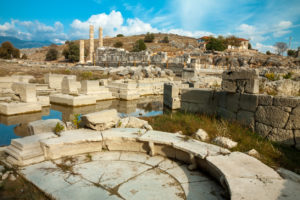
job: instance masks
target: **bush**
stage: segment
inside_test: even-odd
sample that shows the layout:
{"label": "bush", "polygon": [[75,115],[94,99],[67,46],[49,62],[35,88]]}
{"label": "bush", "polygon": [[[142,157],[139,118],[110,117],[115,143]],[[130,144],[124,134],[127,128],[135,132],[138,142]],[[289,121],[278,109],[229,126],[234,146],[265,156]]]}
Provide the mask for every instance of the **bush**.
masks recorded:
{"label": "bush", "polygon": [[25,59],[24,60],[28,59],[26,54],[23,54],[21,58],[21,59]]}
{"label": "bush", "polygon": [[50,48],[47,53],[46,56],[46,61],[50,61],[57,60],[58,56],[58,51],[54,48]]}
{"label": "bush", "polygon": [[78,129],[80,127],[81,119],[81,114],[75,114],[74,117],[73,121],[73,125]]}
{"label": "bush", "polygon": [[122,34],[117,34],[116,38],[117,37],[124,37],[124,35]]}
{"label": "bush", "polygon": [[274,74],[275,73],[266,73],[265,76],[268,80],[273,81],[279,80],[279,76]]}
{"label": "bush", "polygon": [[251,43],[248,43],[248,49],[252,49],[252,47]]}
{"label": "bush", "polygon": [[286,73],[288,74],[283,75],[283,78],[286,79],[291,79],[292,75],[292,73],[290,72]]}
{"label": "bush", "polygon": [[145,48],[147,48],[145,42],[144,44],[144,40],[140,39],[141,40],[137,40],[134,45],[133,48],[134,49],[131,51],[136,52],[142,51],[147,49]]}
{"label": "bush", "polygon": [[287,55],[291,57],[297,57],[297,51],[293,50],[292,51],[291,49],[287,51]]}
{"label": "bush", "polygon": [[271,52],[270,51],[266,51],[266,55],[271,55]]}
{"label": "bush", "polygon": [[[63,50],[62,54],[64,55],[65,59],[66,59],[70,62],[78,62],[79,60],[79,45],[74,42],[67,41],[69,42],[65,43],[67,44],[67,47]],[[86,50],[85,52],[87,52]]]}
{"label": "bush", "polygon": [[20,53],[19,49],[16,48],[8,41],[1,43],[0,52],[0,58],[8,59],[15,58],[20,58]]}
{"label": "bush", "polygon": [[153,42],[153,41],[155,37],[153,33],[150,33],[148,32],[145,37],[144,40],[144,42],[150,43]]}
{"label": "bush", "polygon": [[226,46],[224,41],[222,40],[224,39],[211,37],[208,41],[206,45],[206,49],[208,50],[223,51],[226,49]]}
{"label": "bush", "polygon": [[119,48],[123,46],[123,43],[119,41],[117,41],[113,46],[117,48]]}
{"label": "bush", "polygon": [[167,37],[166,35],[162,41],[164,43],[169,43],[168,35]]}
{"label": "bush", "polygon": [[61,125],[58,121],[54,129],[55,134],[56,133],[59,133],[63,131],[64,130],[64,126],[62,125]]}

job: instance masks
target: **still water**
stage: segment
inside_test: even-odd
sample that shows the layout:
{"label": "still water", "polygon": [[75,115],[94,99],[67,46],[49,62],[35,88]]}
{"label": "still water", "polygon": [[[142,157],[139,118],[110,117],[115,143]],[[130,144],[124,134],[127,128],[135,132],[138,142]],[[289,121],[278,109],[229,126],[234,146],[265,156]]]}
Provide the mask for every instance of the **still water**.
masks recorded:
{"label": "still water", "polygon": [[103,101],[98,102],[94,105],[79,107],[74,107],[76,108],[65,106],[52,104],[50,107],[43,108],[42,112],[26,114],[22,115],[10,116],[0,116],[0,146],[9,145],[11,140],[12,139],[27,136],[29,135],[27,127],[28,123],[34,121],[44,119],[59,119],[65,122],[73,120],[75,114],[86,114],[103,110],[115,108],[119,113],[120,117],[133,116],[146,116],[154,116],[163,114],[162,96],[148,96],[142,98],[138,100],[128,101],[113,100]]}

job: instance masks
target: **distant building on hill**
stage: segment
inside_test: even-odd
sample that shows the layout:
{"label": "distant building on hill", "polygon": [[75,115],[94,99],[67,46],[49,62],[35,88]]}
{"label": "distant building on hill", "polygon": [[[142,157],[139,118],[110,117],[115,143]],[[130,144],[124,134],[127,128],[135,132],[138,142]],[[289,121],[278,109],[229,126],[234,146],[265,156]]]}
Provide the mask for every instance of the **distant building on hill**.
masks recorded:
{"label": "distant building on hill", "polygon": [[[248,50],[249,40],[242,38],[236,38],[239,40],[240,44],[239,46],[228,45],[227,49],[232,50]],[[199,43],[199,48],[201,49],[206,50],[206,45],[208,41],[211,37],[212,36],[204,36],[202,37],[197,39],[198,45]]]}

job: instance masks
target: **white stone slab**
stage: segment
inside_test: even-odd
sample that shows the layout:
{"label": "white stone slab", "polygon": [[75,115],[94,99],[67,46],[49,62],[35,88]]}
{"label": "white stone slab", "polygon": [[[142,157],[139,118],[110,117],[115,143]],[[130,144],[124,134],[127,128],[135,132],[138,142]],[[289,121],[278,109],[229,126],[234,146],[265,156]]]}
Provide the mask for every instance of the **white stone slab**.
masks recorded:
{"label": "white stone slab", "polygon": [[3,115],[14,115],[28,113],[36,112],[40,112],[42,109],[41,105],[37,103],[27,103],[19,102],[15,102],[13,103],[0,103],[0,114]]}
{"label": "white stone slab", "polygon": [[121,153],[122,152],[116,151],[103,151],[105,152],[100,152],[90,153],[91,156],[93,161],[110,160],[119,160]]}
{"label": "white stone slab", "polygon": [[84,95],[74,96],[66,94],[52,94],[54,95],[50,95],[50,102],[56,104],[66,105],[71,106],[80,106],[96,104],[96,98],[88,95]]}
{"label": "white stone slab", "polygon": [[209,179],[203,175],[203,174],[198,171],[191,171],[187,169],[187,165],[180,165],[182,166],[175,167],[167,170],[166,172],[174,177],[178,182],[182,184],[185,183],[197,182],[204,181],[208,181]]}
{"label": "white stone slab", "polygon": [[41,134],[29,136],[23,138],[13,139],[11,140],[11,144],[20,149],[20,150],[31,149],[38,147],[40,147],[40,141],[46,139],[52,138],[56,138],[57,136],[53,133],[43,133]]}
{"label": "white stone slab", "polygon": [[142,153],[134,152],[121,152],[120,160],[129,161],[131,161],[143,163],[148,159],[150,158],[150,156],[146,154]]}
{"label": "white stone slab", "polygon": [[143,135],[146,131],[145,129],[131,128],[113,128],[108,130],[102,131],[103,139],[106,140],[117,140],[124,139],[132,141],[134,141],[139,137]]}

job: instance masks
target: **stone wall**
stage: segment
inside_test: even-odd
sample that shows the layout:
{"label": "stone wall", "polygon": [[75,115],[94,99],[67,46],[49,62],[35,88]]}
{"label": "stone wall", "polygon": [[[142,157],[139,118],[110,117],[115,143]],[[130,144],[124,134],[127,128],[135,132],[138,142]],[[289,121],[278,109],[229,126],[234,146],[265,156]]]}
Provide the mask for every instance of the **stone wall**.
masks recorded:
{"label": "stone wall", "polygon": [[218,91],[206,89],[183,89],[181,97],[181,110],[191,112],[218,116],[231,121],[237,121],[253,130],[262,136],[274,141],[284,143],[293,146],[295,145],[300,150],[300,97],[275,97],[267,95],[251,94],[232,93],[224,91]]}

